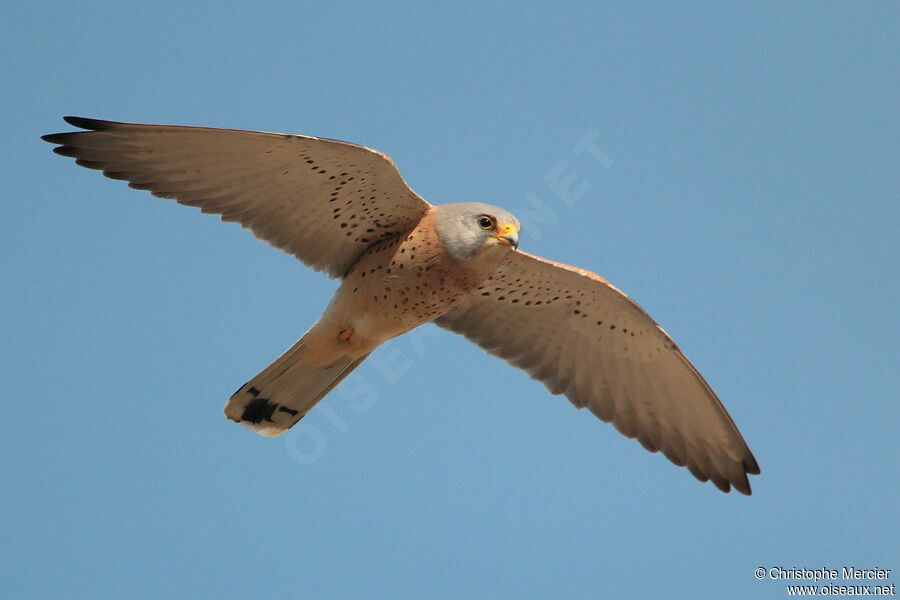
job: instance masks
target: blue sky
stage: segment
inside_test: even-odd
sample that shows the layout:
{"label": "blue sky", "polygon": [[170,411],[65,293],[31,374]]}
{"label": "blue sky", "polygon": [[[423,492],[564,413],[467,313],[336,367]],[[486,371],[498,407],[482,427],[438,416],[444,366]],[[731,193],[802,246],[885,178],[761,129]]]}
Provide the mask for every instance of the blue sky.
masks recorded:
{"label": "blue sky", "polygon": [[[130,4],[13,2],[0,8],[2,66],[2,334],[3,403],[0,580],[9,598],[470,597],[783,597],[784,582],[754,578],[756,567],[882,567],[898,571],[898,336],[900,11],[892,2],[694,6],[624,3],[583,6],[476,4],[440,9],[418,5],[157,2],[139,10]],[[704,484],[455,335],[429,325],[384,346],[291,432],[270,441],[224,420],[221,407],[235,389],[281,353],[317,318],[337,285],[230,224],[110,181],[52,153],[39,135],[69,129],[59,118],[68,114],[127,121],[217,126],[310,134],[362,143],[390,154],[411,186],[431,202],[482,201],[508,207],[523,221],[521,249],[598,272],[636,299],[671,334],[722,398],[763,468],[748,499]],[[563,162],[588,188],[576,202],[564,202],[547,182]],[[586,135],[603,150],[603,161],[575,149]]]}

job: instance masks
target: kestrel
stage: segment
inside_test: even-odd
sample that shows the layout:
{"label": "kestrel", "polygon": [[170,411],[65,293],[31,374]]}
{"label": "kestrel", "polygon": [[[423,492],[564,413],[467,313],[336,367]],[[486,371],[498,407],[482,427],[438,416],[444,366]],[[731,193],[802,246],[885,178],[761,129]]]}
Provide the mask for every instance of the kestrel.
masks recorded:
{"label": "kestrel", "polygon": [[520,223],[502,208],[471,202],[432,206],[408,187],[391,159],[383,153],[351,143],[307,136],[212,128],[121,123],[66,116],[67,123],[88,131],[43,135],[58,154],[76,158],[77,164],[129,182],[129,186],[238,222],[257,237],[342,282],[322,315],[294,346],[239,389],[225,404],[225,416],[266,436],[278,435],[291,427],[382,343],[429,321],[460,334],[542,382],[554,394],[565,394],[577,408],[586,408],[652,452],[659,451],[702,481],[710,480],[721,490],[751,493],[747,475],[760,473],[757,462],[716,394],[670,338],[637,304],[597,274],[518,251]]}

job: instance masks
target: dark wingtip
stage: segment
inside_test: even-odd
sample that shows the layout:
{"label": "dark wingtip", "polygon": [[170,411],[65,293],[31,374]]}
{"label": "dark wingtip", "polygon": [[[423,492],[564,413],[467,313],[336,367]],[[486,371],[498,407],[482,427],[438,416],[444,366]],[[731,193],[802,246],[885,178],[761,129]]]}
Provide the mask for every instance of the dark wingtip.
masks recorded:
{"label": "dark wingtip", "polygon": [[[64,116],[64,121],[73,126],[90,131],[102,131],[110,129],[117,123],[113,122],[74,116]],[[77,135],[77,132],[68,132],[64,133],[57,133],[42,135],[41,139],[49,143],[62,145],[71,139],[71,135]],[[66,156],[73,156],[70,154],[64,154],[58,149],[54,150]]]}
{"label": "dark wingtip", "polygon": [[64,121],[76,127],[88,130],[97,131],[102,131],[112,128],[113,122],[87,118],[74,116],[63,116]]}
{"label": "dark wingtip", "polygon": [[717,477],[715,478],[710,478],[716,487],[721,491],[725,493],[729,493],[731,489],[731,485],[727,480]]}
{"label": "dark wingtip", "polygon": [[735,490],[736,490],[742,494],[749,496],[752,495],[751,487],[748,479],[746,473],[744,473],[742,481],[733,481],[732,484]]}
{"label": "dark wingtip", "polygon": [[83,159],[78,158],[80,159],[76,159],[75,163],[80,166],[96,170],[102,170],[104,165],[101,162]]}
{"label": "dark wingtip", "polygon": [[[70,157],[77,157],[78,155],[77,151],[71,146],[62,145],[52,149],[53,152],[63,156]],[[52,142],[55,143],[65,143],[63,142]]]}
{"label": "dark wingtip", "polygon": [[749,461],[750,462],[744,461],[744,467],[747,473],[754,475],[759,475],[761,472],[760,468],[754,457],[751,454]]}

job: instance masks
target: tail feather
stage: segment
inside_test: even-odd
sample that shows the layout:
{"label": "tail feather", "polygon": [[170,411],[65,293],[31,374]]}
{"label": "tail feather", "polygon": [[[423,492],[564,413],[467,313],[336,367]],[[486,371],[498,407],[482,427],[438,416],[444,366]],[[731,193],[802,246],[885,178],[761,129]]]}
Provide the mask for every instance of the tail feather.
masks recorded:
{"label": "tail feather", "polygon": [[224,406],[227,418],[268,437],[279,435],[294,425],[342,380],[366,358],[368,354],[355,358],[343,356],[324,366],[309,365],[302,360],[303,338],[278,359],[241,387]]}

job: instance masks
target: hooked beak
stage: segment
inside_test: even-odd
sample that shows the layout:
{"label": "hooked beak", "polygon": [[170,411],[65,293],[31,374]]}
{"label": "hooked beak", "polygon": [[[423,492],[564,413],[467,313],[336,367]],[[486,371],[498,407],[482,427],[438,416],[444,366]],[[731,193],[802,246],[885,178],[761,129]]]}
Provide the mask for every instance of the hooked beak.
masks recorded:
{"label": "hooked beak", "polygon": [[514,250],[516,250],[518,246],[518,237],[519,229],[516,225],[508,224],[503,227],[494,237],[502,244],[509,246]]}

